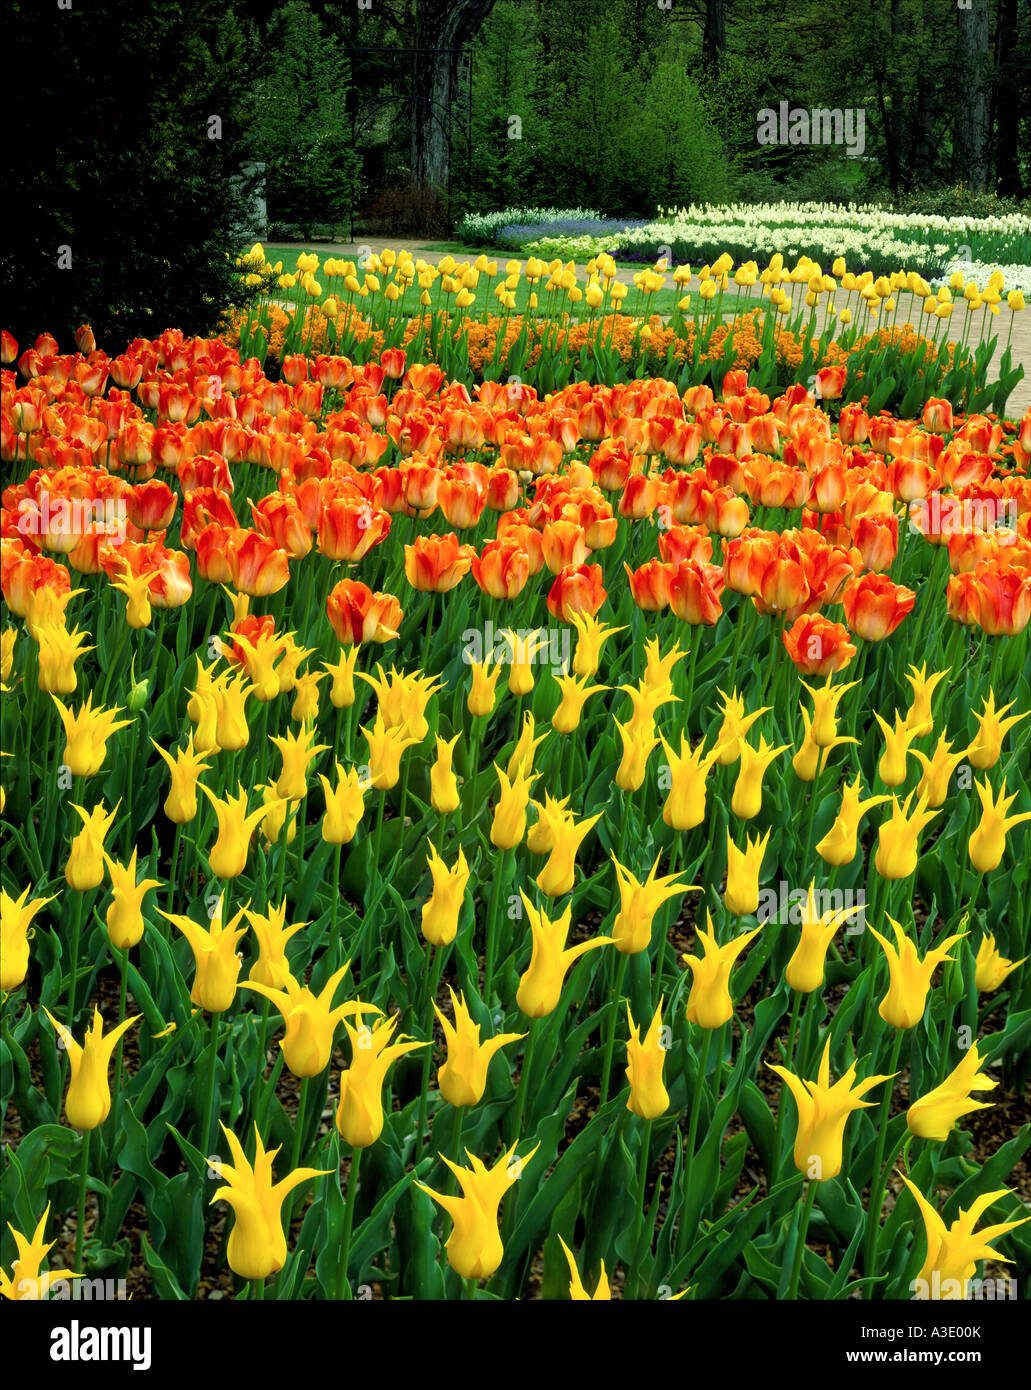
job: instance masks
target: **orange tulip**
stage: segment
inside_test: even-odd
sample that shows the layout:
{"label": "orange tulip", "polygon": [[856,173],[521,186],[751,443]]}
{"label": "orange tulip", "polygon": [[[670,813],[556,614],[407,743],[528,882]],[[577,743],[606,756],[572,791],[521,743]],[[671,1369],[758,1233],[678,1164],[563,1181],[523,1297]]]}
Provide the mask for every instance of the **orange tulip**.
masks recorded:
{"label": "orange tulip", "polygon": [[849,640],[850,633],[843,625],[831,622],[820,614],[800,616],[790,628],[783,633],[783,642],[792,661],[802,675],[830,675],[846,667],[857,652]]}
{"label": "orange tulip", "polygon": [[880,641],[891,635],[914,607],[916,596],[914,591],[893,583],[886,575],[866,574],[848,584],[842,599],[846,620],[851,630],[862,639],[873,642]]}

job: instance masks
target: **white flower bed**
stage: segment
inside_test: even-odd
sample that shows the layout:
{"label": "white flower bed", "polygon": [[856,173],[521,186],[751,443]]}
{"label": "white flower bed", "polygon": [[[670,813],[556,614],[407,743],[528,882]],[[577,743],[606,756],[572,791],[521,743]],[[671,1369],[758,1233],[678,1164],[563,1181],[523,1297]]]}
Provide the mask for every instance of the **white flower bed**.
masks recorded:
{"label": "white flower bed", "polygon": [[947,284],[956,271],[962,272],[965,281],[973,280],[981,289],[985,288],[991,275],[996,271],[1001,271],[1004,277],[1003,296],[1013,290],[1020,290],[1027,296],[1031,296],[1031,267],[1026,264],[989,264],[966,260],[956,260],[949,263],[942,272],[930,281],[932,288],[938,288],[942,285]]}

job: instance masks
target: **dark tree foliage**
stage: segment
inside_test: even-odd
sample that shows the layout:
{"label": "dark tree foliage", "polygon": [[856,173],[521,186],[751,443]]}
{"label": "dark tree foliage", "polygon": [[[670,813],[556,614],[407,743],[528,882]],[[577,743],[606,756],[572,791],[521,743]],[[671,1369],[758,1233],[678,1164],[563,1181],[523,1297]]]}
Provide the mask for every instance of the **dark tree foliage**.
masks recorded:
{"label": "dark tree foliage", "polygon": [[248,40],[226,0],[187,0],[174,4],[140,4],[138,0],[76,0],[69,11],[33,0],[8,0],[4,8],[6,103],[10,114],[4,145],[8,210],[0,252],[5,324],[23,344],[50,330],[67,351],[78,323],[91,322],[99,344],[113,351],[128,339],[174,326],[189,334],[212,332],[239,290],[232,258],[248,223],[248,187],[239,177],[246,150],[236,117],[251,65]]}

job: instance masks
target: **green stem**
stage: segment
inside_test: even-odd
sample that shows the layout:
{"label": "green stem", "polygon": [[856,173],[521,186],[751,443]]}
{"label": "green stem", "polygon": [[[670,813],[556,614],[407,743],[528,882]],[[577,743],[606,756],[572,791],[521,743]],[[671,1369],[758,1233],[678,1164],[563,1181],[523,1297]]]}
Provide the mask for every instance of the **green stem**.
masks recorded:
{"label": "green stem", "polygon": [[617,1022],[624,981],[629,959],[627,953],[620,952],[611,1004],[611,1012],[609,1018],[600,1087],[599,1106],[604,1106],[608,1099],[608,1095]]}
{"label": "green stem", "polygon": [[214,1122],[218,1034],[219,1016],[216,1012],[210,1015],[210,1031],[208,1049],[208,1065],[202,1134],[204,1147],[203,1152],[206,1158],[211,1152],[211,1146],[213,1139],[212,1131]]}
{"label": "green stem", "polygon": [[[795,990],[790,1017],[785,1065],[790,1070],[794,1071],[794,1058],[802,994]],[[783,1092],[778,1109],[774,1154],[779,1176],[780,1155],[784,1121],[786,1110],[786,1097]]]}
{"label": "green stem", "polygon": [[797,1301],[799,1284],[809,1224],[816,1193],[817,1183],[811,1180],[807,1186],[806,1194],[800,1213],[797,1241],[788,1293],[788,1300]]}
{"label": "green stem", "polygon": [[[869,1277],[874,1275],[880,1232],[880,1220],[886,1176],[884,1153],[893,1087],[888,1081],[876,1116],[877,1134],[873,1165],[871,1173],[871,1195],[867,1213],[867,1230],[865,1243],[863,1268],[864,1276]],[[896,1028],[889,1064],[889,1077],[897,1072],[904,1031]],[[868,1296],[872,1296],[872,1286],[868,1286]]]}
{"label": "green stem", "polygon": [[645,1247],[644,1218],[644,1202],[649,1164],[651,1136],[653,1120],[645,1120],[642,1134],[635,1211],[636,1216],[634,1228],[634,1253],[631,1267],[626,1286],[628,1294],[635,1299],[640,1299],[642,1295],[639,1277],[639,1270]]}
{"label": "green stem", "polygon": [[[696,1081],[691,1101],[688,1135],[685,1145],[685,1155],[683,1185],[683,1203],[686,1208],[689,1193],[699,1116],[701,1095],[704,1089],[713,1029],[705,1029],[696,1077]],[[687,1224],[682,1215],[678,1236],[678,1258],[682,1258],[687,1249]]]}
{"label": "green stem", "polygon": [[517,1142],[521,1136],[521,1130],[527,1095],[529,1090],[535,1046],[541,1022],[537,1017],[530,1021],[529,1034],[522,1058],[511,1132],[511,1142]]}
{"label": "green stem", "polygon": [[350,1247],[360,1162],[363,1150],[351,1145],[351,1161],[348,1182],[348,1188],[339,1262],[337,1272],[337,1300],[350,1300],[352,1296],[347,1277]]}
{"label": "green stem", "polygon": [[86,1191],[90,1146],[92,1130],[83,1131],[81,1146],[77,1225],[75,1243],[75,1274],[80,1276],[84,1272],[82,1267],[86,1200]]}
{"label": "green stem", "polygon": [[[113,1096],[111,1111],[113,1122],[114,1135],[116,1138],[120,1130],[119,1120],[120,1098],[122,1083],[122,1069],[124,1037],[120,1037],[116,1047],[114,1066]],[[119,1001],[118,1024],[122,1024],[125,1018],[126,1010],[128,959],[128,947],[114,953],[121,973]]]}
{"label": "green stem", "polygon": [[265,1294],[265,1279],[253,1279],[248,1282],[251,1290],[251,1298],[254,1300],[263,1301]]}
{"label": "green stem", "polygon": [[79,949],[83,910],[83,892],[75,892],[75,906],[73,920],[70,956],[70,964],[67,1011],[67,1027],[74,1030],[76,1010],[76,997]]}

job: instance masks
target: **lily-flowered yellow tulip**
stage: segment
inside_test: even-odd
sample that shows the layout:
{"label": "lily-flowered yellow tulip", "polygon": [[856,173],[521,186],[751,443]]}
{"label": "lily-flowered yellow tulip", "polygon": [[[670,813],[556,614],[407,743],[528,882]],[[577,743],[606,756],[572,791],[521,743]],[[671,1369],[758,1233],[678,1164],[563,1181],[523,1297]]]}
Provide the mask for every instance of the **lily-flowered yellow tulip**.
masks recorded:
{"label": "lily-flowered yellow tulip", "polygon": [[195,749],[193,733],[191,731],[186,747],[171,754],[151,739],[152,745],[168,766],[171,776],[171,786],[163,808],[168,819],[177,824],[186,824],[192,822],[198,811],[197,790],[200,773],[209,769],[210,765],[204,761],[203,756]]}
{"label": "lily-flowered yellow tulip", "polygon": [[237,952],[237,944],[247,927],[237,927],[247,908],[241,908],[227,924],[222,921],[222,900],[221,895],[208,927],[202,927],[185,916],[171,914],[159,909],[161,915],[183,933],[189,943],[195,959],[195,978],[191,993],[191,1002],[210,1013],[220,1013],[230,1008],[235,998],[242,961]]}
{"label": "lily-flowered yellow tulip", "polygon": [[574,674],[555,674],[554,678],[562,691],[562,698],[552,718],[552,725],[556,732],[565,736],[573,733],[579,728],[585,703],[593,696],[608,690],[608,686],[586,684],[590,678],[586,676],[580,677]]}
{"label": "lily-flowered yellow tulip", "polygon": [[308,723],[314,724],[319,715],[319,697],[318,686],[325,676],[324,672],[306,671],[298,677],[295,689],[295,698],[291,708],[290,716],[293,721],[302,725]]}
{"label": "lily-flowered yellow tulip", "polygon": [[569,796],[557,800],[546,792],[544,806],[534,800],[529,803],[537,810],[538,817],[535,823],[530,827],[526,837],[527,847],[532,853],[542,855],[550,854],[556,843],[559,828],[564,825],[571,825],[575,819],[574,814],[568,806]]}
{"label": "lily-flowered yellow tulip", "polygon": [[251,735],[246,714],[246,702],[254,692],[254,688],[242,674],[234,676],[225,674],[216,678],[213,684],[212,693],[216,711],[216,743],[220,751],[237,752],[247,747]]}
{"label": "lily-flowered yellow tulip", "polygon": [[823,986],[826,953],[837,928],[861,909],[855,908],[819,913],[815,893],[815,880],[809,886],[806,903],[801,912],[801,937],[786,968],[785,976],[790,987],[800,993],[811,993]]}
{"label": "lily-flowered yellow tulip", "polygon": [[645,660],[645,668],[640,685],[641,691],[649,691],[662,696],[663,701],[673,699],[672,673],[675,666],[687,657],[688,652],[683,651],[676,642],[665,655],[660,653],[658,639],[652,638],[645,642],[644,650]]}
{"label": "lily-flowered yellow tulip", "polygon": [[932,698],[936,688],[948,673],[944,671],[926,675],[926,662],[918,670],[915,665],[911,666],[905,678],[911,685],[913,692],[913,699],[906,716],[906,724],[917,738],[933,732]]}
{"label": "lily-flowered yellow tulip", "polygon": [[884,1021],[899,1029],[908,1029],[919,1023],[923,1016],[932,976],[938,965],[954,959],[948,953],[952,946],[967,933],[959,933],[948,937],[928,952],[921,962],[916,944],[905,933],[901,925],[889,916],[888,920],[894,930],[897,946],[891,943],[870,926],[871,932],[883,949],[889,967],[889,989],[879,1007],[879,1014]]}
{"label": "lily-flowered yellow tulip", "polygon": [[302,986],[289,972],[283,988],[272,988],[253,980],[245,981],[241,987],[251,989],[270,1000],[282,1014],[285,1025],[285,1035],[280,1044],[286,1066],[294,1076],[301,1078],[318,1076],[328,1067],[331,1057],[335,1030],[342,1019],[368,1013],[382,1014],[382,1010],[356,1000],[345,1002],[334,1007],[332,1001],[337,988],[350,967],[349,959],[329,979],[317,996],[308,986]]}
{"label": "lily-flowered yellow tulip", "polygon": [[575,857],[583,841],[601,817],[599,813],[576,823],[572,817],[556,823],[554,827],[554,839],[547,862],[536,879],[537,887],[548,897],[559,897],[571,892],[574,884]]}
{"label": "lily-flowered yellow tulip", "polygon": [[442,687],[436,677],[425,675],[421,672],[399,673],[392,667],[388,676],[384,676],[381,665],[377,665],[378,676],[371,676],[358,671],[357,676],[373,688],[378,700],[376,724],[389,728],[407,727],[406,732],[416,743],[421,743],[430,730],[425,712],[432,695]]}
{"label": "lily-flowered yellow tulip", "polygon": [[662,1002],[661,998],[643,1041],[638,1026],[633,1020],[628,1001],[627,1010],[629,1033],[627,1044],[628,1065],[625,1073],[630,1086],[630,1094],[626,1108],[643,1120],[652,1120],[666,1113],[670,1103],[662,1076],[667,1049],[662,1045]]}
{"label": "lily-flowered yellow tulip", "polygon": [[680,755],[676,754],[660,733],[660,739],[667,761],[670,786],[662,814],[664,823],[678,831],[689,830],[704,822],[706,814],[706,778],[717,759],[718,747],[706,752],[701,742],[692,751],[686,735],[682,733]]}
{"label": "lily-flowered yellow tulip", "polygon": [[1009,974],[1025,962],[1030,957],[1025,957],[1015,961],[1010,960],[1001,955],[996,946],[994,935],[989,933],[981,941],[975,961],[975,985],[979,992],[990,992],[1000,987]]}
{"label": "lily-flowered yellow tulip", "polygon": [[313,726],[303,729],[297,736],[288,731],[284,737],[271,736],[269,741],[275,745],[280,752],[282,765],[276,788],[276,795],[285,800],[301,800],[307,795],[308,785],[307,771],[310,763],[329,746],[313,744],[315,733]]}
{"label": "lily-flowered yellow tulip", "polygon": [[571,1301],[611,1301],[611,1292],[609,1282],[606,1274],[604,1261],[601,1261],[599,1280],[593,1295],[588,1294],[583,1284],[572,1253],[561,1237],[558,1237],[569,1266],[571,1279],[569,1293]]}
{"label": "lily-flowered yellow tulip", "polygon": [[433,1007],[444,1033],[447,1049],[447,1059],[437,1072],[438,1087],[445,1100],[455,1108],[479,1104],[485,1089],[489,1062],[500,1049],[522,1038],[527,1034],[503,1033],[480,1043],[480,1026],[473,1021],[463,995],[456,996],[449,986],[455,1020],[453,1024],[434,1003]]}
{"label": "lily-flowered yellow tulip", "polygon": [[93,1022],[81,1045],[76,1042],[67,1027],[59,1022],[44,1008],[47,1015],[68,1053],[70,1065],[70,1078],[65,1100],[65,1111],[68,1122],[73,1128],[84,1131],[95,1129],[105,1121],[111,1109],[111,1097],[108,1079],[108,1069],[115,1046],[126,1031],[140,1020],[138,1016],[124,1020],[105,1035],[103,1029],[103,1020],[98,1009],[94,1008]]}
{"label": "lily-flowered yellow tulip", "polygon": [[27,901],[30,888],[25,888],[16,900],[0,888],[0,991],[9,992],[19,987],[24,981],[28,968],[30,951],[29,942],[34,917],[49,903],[55,900],[57,895]]}
{"label": "lily-flowered yellow tulip", "polygon": [[520,772],[510,781],[507,775],[495,764],[499,785],[499,798],[494,810],[490,835],[491,843],[498,849],[509,849],[521,843],[526,833],[526,814],[532,783],[537,780],[538,774],[528,775]]}
{"label": "lily-flowered yellow tulip", "polygon": [[419,743],[419,739],[409,735],[407,724],[385,725],[378,714],[371,728],[362,725],[361,731],[369,747],[369,765],[371,786],[377,790],[387,790],[395,786],[400,779],[400,759],[403,752]]}
{"label": "lily-flowered yellow tulip", "polygon": [[223,1199],[233,1208],[235,1219],[227,1242],[226,1257],[230,1267],[241,1278],[263,1280],[282,1269],[287,1257],[287,1244],[282,1222],[281,1207],[286,1196],[302,1183],[330,1171],[299,1167],[277,1183],[273,1183],[273,1162],[280,1148],[266,1152],[255,1125],[256,1152],[253,1166],[247,1161],[242,1146],[233,1132],[221,1123],[233,1160],[231,1165],[213,1158],[209,1161],[223,1181],[211,1199],[212,1203]]}
{"label": "lily-flowered yellow tulip", "polygon": [[724,899],[728,912],[737,915],[744,915],[756,912],[759,902],[759,875],[765,853],[772,831],[768,830],[761,839],[757,836],[754,842],[747,836],[745,849],[741,850],[734,844],[728,828],[727,835],[727,849],[728,857],[727,880]]}
{"label": "lily-flowered yellow tulip", "polygon": [[92,777],[102,770],[106,756],[108,739],[116,730],[129,726],[133,721],[115,719],[121,707],[106,709],[102,707],[92,708],[92,692],[83,708],[73,714],[56,695],[52,696],[66,734],[66,743],[62,760],[73,776]]}
{"label": "lily-flowered yellow tulip", "polygon": [[530,1154],[519,1160],[514,1159],[516,1145],[503,1155],[491,1170],[481,1160],[466,1150],[471,1166],[465,1169],[442,1155],[443,1160],[458,1181],[462,1195],[455,1196],[439,1193],[421,1183],[416,1184],[453,1217],[453,1229],[445,1245],[449,1264],[462,1278],[475,1279],[489,1278],[500,1266],[504,1253],[498,1222],[500,1201],[521,1174],[523,1166],[537,1152],[538,1144]]}
{"label": "lily-flowered yellow tulip", "polygon": [[285,900],[277,909],[269,905],[268,915],[256,913],[246,906],[243,911],[259,943],[259,957],[251,970],[249,982],[256,983],[275,989],[284,989],[290,976],[290,968],[286,953],[286,946],[295,935],[310,923],[296,923],[287,928],[285,922],[287,905]]}
{"label": "lily-flowered yellow tulip", "polygon": [[617,950],[626,955],[639,953],[650,945],[655,913],[664,902],[700,886],[681,883],[677,874],[656,878],[660,857],[656,858],[646,880],[642,882],[617,860],[613,853],[612,858],[615,869],[620,897],[620,909],[612,925],[612,940]]}
{"label": "lily-flowered yellow tulip", "polygon": [[682,954],[682,960],[692,970],[693,980],[687,1003],[686,1019],[706,1029],[721,1028],[733,1015],[733,1004],[729,989],[730,976],[737,958],[762,928],[755,928],[722,945],[717,942],[710,915],[707,911],[707,929],[695,928],[703,950],[702,958]]}
{"label": "lily-flowered yellow tulip", "polygon": [[340,1100],[336,1114],[336,1127],[342,1138],[353,1147],[364,1148],[376,1143],[382,1132],[384,1121],[381,1092],[387,1070],[393,1062],[410,1051],[432,1045],[427,1042],[405,1039],[400,1034],[397,1042],[388,1045],[399,1020],[399,1015],[378,1019],[371,1029],[363,1022],[357,1030],[345,1019],[344,1024],[352,1046],[352,1059],[350,1068],[340,1072]]}
{"label": "lily-flowered yellow tulip", "polygon": [[901,806],[895,796],[891,797],[892,805],[890,818],[879,826],[875,866],[877,872],[884,878],[894,880],[911,876],[917,869],[920,832],[938,815],[939,811],[927,810],[923,797],[918,797],[911,817],[908,809],[915,793],[911,792]]}
{"label": "lily-flowered yellow tulip", "polygon": [[256,827],[265,817],[268,811],[268,803],[251,812],[247,813],[247,794],[240,783],[238,793],[219,798],[205,784],[200,785],[216,813],[218,829],[216,841],[208,856],[209,865],[213,874],[220,879],[232,879],[244,872],[252,836]]}
{"label": "lily-flowered yellow tulip", "polygon": [[916,1201],[923,1219],[927,1241],[927,1254],[916,1281],[918,1289],[923,1284],[924,1296],[960,1300],[969,1297],[969,1281],[976,1274],[977,1261],[989,1259],[997,1262],[1010,1263],[989,1243],[1028,1221],[1031,1216],[994,1225],[975,1233],[973,1228],[982,1215],[1000,1198],[1013,1195],[1005,1189],[985,1193],[977,1197],[967,1210],[960,1210],[958,1218],[947,1228],[941,1217],[910,1179],[899,1174]]}
{"label": "lily-flowered yellow tulip", "polygon": [[817,844],[816,850],[825,861],[835,866],[843,866],[852,862],[856,857],[858,831],[862,818],[870,809],[891,799],[887,794],[863,799],[861,778],[858,774],[854,782],[843,786],[841,804],[837,818],[825,837]]}
{"label": "lily-flowered yellow tulip", "polygon": [[143,900],[149,890],[160,886],[161,881],[157,879],[146,879],[136,882],[137,852],[135,846],[128,865],[122,866],[105,854],[104,858],[112,884],[112,900],[107,910],[106,921],[108,935],[112,945],[120,951],[135,946],[141,940],[145,927],[142,911]]}
{"label": "lily-flowered yellow tulip", "polygon": [[520,895],[530,924],[532,935],[532,950],[529,965],[522,975],[516,997],[516,1005],[525,1016],[533,1018],[545,1017],[558,1006],[567,970],[584,954],[612,941],[606,936],[596,937],[567,949],[565,944],[571,924],[571,903],[558,919],[552,920],[542,910],[538,911],[521,890]]}
{"label": "lily-flowered yellow tulip", "polygon": [[[281,693],[281,671],[278,665],[286,650],[284,637],[274,632],[259,631],[253,640],[239,632],[231,632],[228,636],[232,643],[242,651],[245,669],[251,682],[250,694],[260,703],[268,703]],[[196,693],[199,699],[203,698],[199,686]]]}
{"label": "lily-flowered yellow tulip", "polygon": [[431,843],[427,842],[429,851],[427,861],[433,884],[431,895],[422,908],[421,929],[423,936],[430,944],[438,947],[449,944],[455,938],[470,876],[470,871],[461,846],[455,864],[449,868]]}
{"label": "lily-flowered yellow tulip", "polygon": [[847,1072],[834,1084],[830,1083],[830,1038],[827,1038],[816,1081],[804,1080],[782,1066],[766,1063],[788,1086],[795,1100],[798,1112],[798,1124],[793,1153],[795,1168],[813,1181],[827,1181],[837,1176],[841,1169],[844,1129],[850,1114],[873,1103],[861,1099],[872,1088],[890,1079],[891,1075],[874,1075],[854,1085],[857,1065],[854,1060]]}
{"label": "lily-flowered yellow tulip", "polygon": [[743,699],[735,689],[729,696],[720,689],[719,693],[723,700],[722,713],[722,721],[715,740],[716,763],[721,766],[728,766],[737,760],[739,753],[740,741],[752,726],[764,713],[769,712],[770,707],[765,707],[746,715]]}
{"label": "lily-flowered yellow tulip", "polygon": [[570,617],[570,622],[577,632],[577,642],[572,661],[572,670],[575,675],[584,678],[592,678],[597,674],[600,664],[602,648],[607,640],[627,628],[609,626],[595,616],[590,616],[585,613],[572,613]]}
{"label": "lily-flowered yellow tulip", "polygon": [[907,780],[907,761],[913,740],[919,735],[918,730],[908,725],[902,714],[896,714],[894,729],[886,723],[876,711],[874,717],[882,731],[885,742],[885,747],[878,764],[877,773],[883,784],[890,787],[900,786]]}
{"label": "lily-flowered yellow tulip", "polygon": [[490,671],[488,662],[471,662],[470,667],[472,679],[467,700],[467,709],[473,718],[489,716],[493,712],[496,701],[496,687],[503,669],[500,662]]}
{"label": "lily-flowered yellow tulip", "polygon": [[803,741],[792,757],[792,766],[799,779],[811,783],[825,768],[831,752],[837,747],[849,743],[858,744],[859,740],[850,736],[836,736],[830,744],[824,746],[817,743],[813,735],[812,721],[809,713],[804,707],[800,706],[804,729]]}
{"label": "lily-flowered yellow tulip", "polygon": [[354,684],[355,668],[361,645],[356,644],[342,649],[340,657],[336,663],[324,662],[324,670],[333,678],[329,698],[336,709],[349,708],[354,704],[356,696]]}
{"label": "lily-flowered yellow tulip", "polygon": [[632,792],[638,790],[643,783],[646,773],[648,756],[658,743],[658,737],[645,727],[632,728],[630,722],[624,724],[618,720],[614,720],[621,739],[623,751],[614,781],[621,790]]}
{"label": "lily-flowered yellow tulip", "polygon": [[10,1300],[43,1301],[60,1281],[84,1277],[67,1269],[41,1271],[41,1265],[56,1241],[44,1242],[44,1234],[50,1211],[49,1202],[30,1240],[8,1223],[17,1248],[17,1257],[12,1264],[10,1276],[0,1268],[0,1296]]}
{"label": "lily-flowered yellow tulip", "polygon": [[321,837],[326,843],[339,844],[350,843],[363,816],[365,800],[369,785],[356,768],[344,769],[338,761],[334,766],[338,784],[333,788],[324,774],[318,774],[324,791],[326,808],[321,825]]}
{"label": "lily-flowered yellow tulip", "polygon": [[801,682],[813,701],[813,711],[811,728],[813,741],[821,748],[832,748],[838,740],[837,719],[837,706],[844,694],[859,683],[851,682],[836,686],[829,685],[815,688]]}
{"label": "lily-flowered yellow tulip", "polygon": [[90,634],[76,629],[70,632],[62,625],[54,623],[40,625],[36,630],[38,645],[38,688],[51,694],[71,694],[77,689],[76,661],[87,652],[95,650],[95,647],[82,645]]}
{"label": "lily-flowered yellow tulip", "polygon": [[916,789],[918,797],[923,796],[929,808],[938,808],[945,802],[953,772],[966,756],[966,749],[952,752],[952,743],[942,734],[930,758],[918,749],[911,750],[924,769],[922,777]]}
{"label": "lily-flowered yellow tulip", "polygon": [[1031,715],[1027,712],[1004,718],[1015,702],[1011,702],[996,710],[994,691],[990,690],[988,697],[983,700],[984,708],[980,714],[974,713],[978,726],[978,733],[967,751],[967,758],[973,767],[983,771],[995,766],[1001,754],[1003,739],[1010,728]]}
{"label": "lily-flowered yellow tulip", "polygon": [[1007,833],[1016,826],[1031,821],[1031,811],[1011,816],[1006,814],[1019,793],[1006,794],[1006,784],[1004,780],[997,799],[987,778],[982,782],[976,782],[975,786],[982,808],[982,815],[968,842],[968,851],[971,862],[978,872],[985,873],[994,871],[999,865],[1005,852]]}
{"label": "lily-flowered yellow tulip", "polygon": [[104,873],[103,852],[104,841],[113,823],[121,802],[119,801],[111,812],[106,815],[102,801],[89,812],[80,806],[71,802],[72,808],[83,822],[83,829],[73,838],[65,870],[65,879],[75,891],[82,892],[98,887],[103,880]]}
{"label": "lily-flowered yellow tulip", "polygon": [[955,1126],[958,1119],[965,1114],[990,1107],[991,1102],[979,1102],[970,1098],[972,1092],[994,1089],[999,1083],[980,1071],[983,1064],[976,1042],[967,1051],[960,1062],[939,1086],[910,1105],[907,1115],[907,1125],[911,1133],[924,1139],[944,1141]]}
{"label": "lily-flowered yellow tulip", "polygon": [[750,819],[758,816],[762,808],[762,785],[764,773],[771,762],[787,749],[788,745],[776,747],[767,744],[764,737],[760,735],[759,746],[755,750],[743,736],[739,741],[739,751],[740,765],[733,792],[731,807],[733,814],[742,819]]}
{"label": "lily-flowered yellow tulip", "polygon": [[452,764],[454,751],[459,735],[457,734],[449,741],[436,735],[437,757],[430,770],[431,805],[437,813],[443,815],[450,814],[457,810],[460,804],[459,790]]}
{"label": "lily-flowered yellow tulip", "polygon": [[535,736],[535,721],[531,712],[525,711],[519,736],[506,768],[506,773],[510,781],[515,779],[520,774],[527,776],[532,773],[535,753],[537,748],[548,736],[547,728],[540,736]]}

